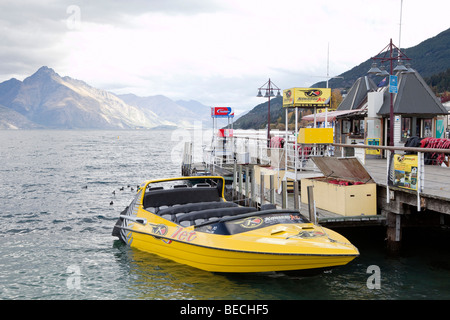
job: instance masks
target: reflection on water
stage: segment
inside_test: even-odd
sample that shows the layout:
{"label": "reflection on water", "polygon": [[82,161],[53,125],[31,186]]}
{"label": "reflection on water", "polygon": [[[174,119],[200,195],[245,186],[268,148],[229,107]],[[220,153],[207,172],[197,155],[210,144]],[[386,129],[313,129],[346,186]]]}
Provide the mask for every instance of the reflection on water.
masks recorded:
{"label": "reflection on water", "polygon": [[[135,293],[134,299],[164,299],[239,300],[280,300],[303,299],[341,299],[345,297],[349,299],[356,299],[360,298],[370,299],[375,298],[371,291],[367,289],[365,267],[357,265],[353,268],[344,267],[347,271],[340,271],[339,268],[312,276],[294,275],[281,273],[231,274],[211,273],[180,264],[152,254],[140,251],[117,242],[115,246],[125,255],[130,268],[130,283],[129,290]],[[368,294],[362,298],[361,294]]]}
{"label": "reflection on water", "polygon": [[227,299],[250,299],[258,295],[254,288],[244,282],[240,283],[232,280],[223,275],[208,272],[177,263],[155,255],[130,248],[123,244],[120,250],[125,252],[130,266],[130,276],[132,280],[129,289],[135,293],[135,299],[183,299],[204,300]]}

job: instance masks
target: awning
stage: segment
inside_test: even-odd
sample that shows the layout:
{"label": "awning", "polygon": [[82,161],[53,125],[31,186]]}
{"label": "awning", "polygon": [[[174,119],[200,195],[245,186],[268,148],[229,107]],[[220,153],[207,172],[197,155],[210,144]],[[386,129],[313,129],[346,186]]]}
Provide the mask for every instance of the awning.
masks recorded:
{"label": "awning", "polygon": [[[365,111],[365,109],[355,109],[353,110],[349,110],[329,111],[327,114],[327,121],[330,122],[335,120],[337,116],[354,113]],[[322,113],[316,113],[316,122],[324,122],[325,120],[325,112],[320,112]],[[314,113],[310,115],[304,116],[303,115],[302,120],[310,121],[314,121]]]}

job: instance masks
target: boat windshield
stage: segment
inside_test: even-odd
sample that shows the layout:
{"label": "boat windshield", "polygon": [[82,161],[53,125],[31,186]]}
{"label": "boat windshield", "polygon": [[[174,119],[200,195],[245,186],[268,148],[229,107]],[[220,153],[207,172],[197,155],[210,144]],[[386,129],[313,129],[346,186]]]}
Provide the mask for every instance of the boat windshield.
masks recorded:
{"label": "boat windshield", "polygon": [[261,211],[234,217],[224,218],[221,219],[216,222],[211,222],[199,225],[194,229],[197,231],[216,234],[231,235],[249,231],[252,230],[266,227],[278,224],[299,224],[310,223],[310,221],[298,212],[285,210],[267,210],[267,212]]}

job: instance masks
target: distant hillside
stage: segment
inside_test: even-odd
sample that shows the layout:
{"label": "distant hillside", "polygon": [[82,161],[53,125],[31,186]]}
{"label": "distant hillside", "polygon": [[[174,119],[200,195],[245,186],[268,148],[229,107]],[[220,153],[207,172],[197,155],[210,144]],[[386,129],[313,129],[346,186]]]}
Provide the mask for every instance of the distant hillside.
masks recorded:
{"label": "distant hillside", "polygon": [[[255,107],[249,112],[238,119],[233,123],[233,127],[237,129],[259,129],[263,128],[267,126],[268,108],[268,101],[260,104]],[[272,122],[276,120],[282,112],[282,97],[271,99],[270,104],[270,114]]]}
{"label": "distant hillside", "polygon": [[140,97],[133,94],[126,94],[122,95],[118,95],[118,97],[128,104],[140,108],[145,113],[151,116],[151,114],[155,114],[160,118],[179,126],[188,127],[193,125],[195,121],[210,122],[210,109],[207,107],[196,101],[184,102],[185,101],[176,102],[162,95],[149,96],[145,97]]}
{"label": "distant hillside", "polygon": [[23,128],[34,129],[41,129],[45,127],[36,124],[28,120],[26,117],[19,113],[10,109],[0,105],[0,129],[19,129]]}
{"label": "distant hillside", "polygon": [[426,82],[432,89],[436,94],[442,93],[450,91],[450,68],[443,72],[439,73],[432,76],[424,79]]}

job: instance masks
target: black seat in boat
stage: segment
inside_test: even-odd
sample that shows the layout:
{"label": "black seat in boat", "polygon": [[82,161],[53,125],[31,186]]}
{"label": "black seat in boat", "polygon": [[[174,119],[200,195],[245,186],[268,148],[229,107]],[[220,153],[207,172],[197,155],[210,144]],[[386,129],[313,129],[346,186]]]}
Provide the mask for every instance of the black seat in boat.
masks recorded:
{"label": "black seat in boat", "polygon": [[207,210],[195,211],[182,215],[178,217],[176,222],[180,224],[186,221],[190,222],[190,225],[196,224],[196,220],[202,220],[202,222],[211,218],[220,218],[226,216],[232,216],[247,213],[254,212],[258,209],[251,207],[229,207],[227,208],[223,208],[211,209]]}
{"label": "black seat in boat", "polygon": [[194,211],[198,211],[202,210],[222,208],[233,207],[238,207],[237,203],[229,202],[199,202],[197,203],[190,203],[182,205],[177,205],[159,210],[156,213],[161,216],[166,215],[174,215],[180,213],[188,213]]}
{"label": "black seat in boat", "polygon": [[203,202],[218,202],[223,200],[219,192],[218,188],[212,187],[200,187],[196,188],[186,188],[164,189],[150,191],[145,194],[143,201],[143,207],[146,208],[151,207],[172,206],[178,204],[196,203]]}

